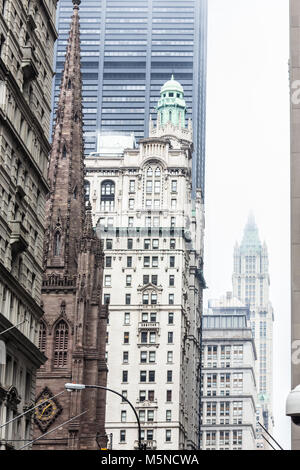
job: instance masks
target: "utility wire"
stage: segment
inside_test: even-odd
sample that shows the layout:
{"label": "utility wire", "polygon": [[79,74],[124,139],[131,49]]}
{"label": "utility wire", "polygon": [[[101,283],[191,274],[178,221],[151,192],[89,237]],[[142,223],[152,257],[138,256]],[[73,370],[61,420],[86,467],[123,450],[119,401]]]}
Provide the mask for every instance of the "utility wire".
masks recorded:
{"label": "utility wire", "polygon": [[258,420],[258,423],[271,438],[277,445],[280,449],[280,450],[284,450],[281,446],[274,438],[261,423]]}
{"label": "utility wire", "polygon": [[19,415],[14,418],[13,418],[7,422],[1,425],[0,424],[0,429],[5,426],[16,420],[21,418],[21,417],[25,415],[36,408],[37,408],[43,404],[56,397],[64,393],[65,391],[64,389],[62,392],[58,393],[58,394],[48,398],[49,399],[45,399],[42,403],[41,401],[38,405],[36,405],[25,412]]}
{"label": "utility wire", "polygon": [[87,412],[89,410],[87,410],[85,411],[61,424],[44,434],[26,444],[17,450],[21,450],[35,442],[41,439],[45,436],[51,433],[72,421],[77,418],[81,416]]}
{"label": "utility wire", "polygon": [[272,449],[276,451],[278,449],[274,449],[276,448],[271,444],[271,442],[267,440],[265,436],[262,434],[263,439],[265,439],[265,440],[272,448]]}

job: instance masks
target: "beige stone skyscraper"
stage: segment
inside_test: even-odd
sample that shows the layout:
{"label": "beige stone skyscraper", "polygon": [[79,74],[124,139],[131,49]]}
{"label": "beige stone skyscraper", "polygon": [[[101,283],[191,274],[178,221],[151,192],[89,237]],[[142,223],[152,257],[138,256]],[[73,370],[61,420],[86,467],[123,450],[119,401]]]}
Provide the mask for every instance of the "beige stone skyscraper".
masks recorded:
{"label": "beige stone skyscraper", "polygon": [[[268,253],[266,244],[260,241],[257,227],[253,216],[251,213],[245,226],[243,239],[240,245],[236,244],[234,252],[233,295],[249,307],[251,327],[257,353],[256,370],[256,376],[258,399],[257,405],[258,419],[263,421],[262,424],[272,434],[273,421],[272,404],[273,399],[272,396],[273,381],[272,364],[273,342],[273,309],[269,299],[269,286]],[[258,425],[256,430],[258,440],[257,447],[264,447],[264,442],[260,437],[262,428]]]}
{"label": "beige stone skyscraper", "polygon": [[[299,0],[290,0],[290,66],[291,116],[291,351],[293,360],[293,353],[297,353],[297,347],[299,350],[300,338],[300,313],[299,309],[300,301],[300,232],[299,228],[300,216],[300,92],[300,4]],[[299,359],[296,358],[292,363],[292,388],[300,384],[300,368]],[[300,449],[300,427],[292,424],[292,449]]]}

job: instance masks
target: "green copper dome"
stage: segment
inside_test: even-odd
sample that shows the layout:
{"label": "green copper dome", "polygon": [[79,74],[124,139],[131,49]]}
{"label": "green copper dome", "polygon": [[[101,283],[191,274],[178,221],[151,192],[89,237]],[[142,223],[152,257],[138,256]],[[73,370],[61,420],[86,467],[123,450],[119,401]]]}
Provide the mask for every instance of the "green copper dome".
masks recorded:
{"label": "green copper dome", "polygon": [[184,91],[182,85],[177,81],[174,79],[174,75],[172,75],[171,79],[164,84],[161,88],[161,92],[160,90],[161,95],[170,91],[177,92],[181,93],[183,97]]}
{"label": "green copper dome", "polygon": [[171,79],[166,82],[161,88],[160,94],[160,98],[158,102],[157,111],[161,126],[165,126],[169,122],[175,126],[178,126],[185,129],[186,104],[184,98],[184,91],[182,86],[179,82],[175,80],[173,74]]}

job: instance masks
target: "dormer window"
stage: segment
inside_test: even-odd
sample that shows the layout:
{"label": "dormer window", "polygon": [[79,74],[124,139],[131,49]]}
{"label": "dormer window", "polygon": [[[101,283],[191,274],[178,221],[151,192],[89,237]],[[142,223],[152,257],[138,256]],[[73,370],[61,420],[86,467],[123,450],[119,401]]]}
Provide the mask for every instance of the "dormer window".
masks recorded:
{"label": "dormer window", "polygon": [[169,97],[173,97],[174,95],[174,93],[173,92],[169,92]]}

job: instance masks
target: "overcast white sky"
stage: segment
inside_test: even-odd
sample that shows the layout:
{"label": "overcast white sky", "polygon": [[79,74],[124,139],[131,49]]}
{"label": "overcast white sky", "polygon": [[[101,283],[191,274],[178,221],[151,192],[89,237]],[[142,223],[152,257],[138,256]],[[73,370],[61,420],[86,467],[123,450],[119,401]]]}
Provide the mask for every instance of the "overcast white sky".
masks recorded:
{"label": "overcast white sky", "polygon": [[290,448],[290,420],[285,417],[285,398],[290,389],[290,212],[289,98],[288,68],[289,50],[289,0],[208,0],[209,8],[208,54],[207,136],[205,264],[205,276],[208,288],[205,293],[205,307],[208,298],[215,298],[232,289],[233,249],[235,241],[240,242],[249,211],[253,211],[262,241],[266,241],[269,251],[270,273],[270,299],[274,308],[274,405],[275,427],[274,436],[285,449]]}

